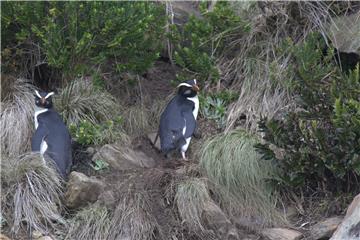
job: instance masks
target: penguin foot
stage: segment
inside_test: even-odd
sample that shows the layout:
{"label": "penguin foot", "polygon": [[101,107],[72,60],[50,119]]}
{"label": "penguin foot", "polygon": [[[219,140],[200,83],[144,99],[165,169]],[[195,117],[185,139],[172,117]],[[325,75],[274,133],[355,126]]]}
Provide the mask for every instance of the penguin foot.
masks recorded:
{"label": "penguin foot", "polygon": [[182,157],[184,161],[189,161],[185,154],[185,152],[181,152]]}

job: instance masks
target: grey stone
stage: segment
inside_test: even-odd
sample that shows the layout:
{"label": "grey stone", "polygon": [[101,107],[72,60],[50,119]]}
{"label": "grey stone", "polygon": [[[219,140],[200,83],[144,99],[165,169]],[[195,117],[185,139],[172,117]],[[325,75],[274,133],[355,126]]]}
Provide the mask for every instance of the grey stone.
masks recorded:
{"label": "grey stone", "polygon": [[[160,139],[161,138],[157,137],[157,140],[156,138],[157,134],[158,135],[157,132],[151,132],[153,133],[149,133],[147,136],[153,146],[159,151],[161,151],[160,140]],[[156,140],[156,142],[154,141]]]}
{"label": "grey stone", "polygon": [[207,226],[215,232],[216,232],[220,239],[233,240],[239,239],[239,236],[235,227],[216,203],[212,201],[209,201],[204,204],[204,207],[202,215],[203,220]]}
{"label": "grey stone", "polygon": [[86,149],[86,153],[91,154],[89,155],[94,155],[96,151],[93,147],[89,147]]}
{"label": "grey stone", "polygon": [[98,201],[102,204],[111,209],[115,207],[116,201],[113,191],[109,190],[104,192],[98,197]]}
{"label": "grey stone", "polygon": [[320,222],[316,224],[310,228],[310,234],[312,238],[316,240],[326,238],[330,238],[337,228],[341,222],[342,221],[342,217],[331,217],[333,218],[324,219],[326,220]]}
{"label": "grey stone", "polygon": [[262,236],[270,240],[298,240],[302,238],[303,237],[302,233],[299,232],[291,229],[281,228],[267,228],[261,231]]}
{"label": "grey stone", "polygon": [[0,240],[10,240],[10,238],[5,235],[0,233]]}
{"label": "grey stone", "polygon": [[356,240],[360,239],[360,194],[358,194],[349,206],[347,210],[346,216],[345,216],[343,221],[333,235],[330,240]]}
{"label": "grey stone", "polygon": [[122,146],[118,144],[107,144],[102,147],[92,158],[93,161],[98,160],[102,160],[108,163],[111,168],[118,170],[128,170],[136,168],[150,168],[155,167],[156,163],[151,157],[146,156],[143,152],[139,151],[135,151],[127,146]]}

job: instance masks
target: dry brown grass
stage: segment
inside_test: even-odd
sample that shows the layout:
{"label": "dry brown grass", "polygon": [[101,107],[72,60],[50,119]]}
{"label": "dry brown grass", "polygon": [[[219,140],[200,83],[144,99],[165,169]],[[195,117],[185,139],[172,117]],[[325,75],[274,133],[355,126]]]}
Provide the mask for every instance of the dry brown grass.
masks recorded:
{"label": "dry brown grass", "polygon": [[201,239],[213,239],[214,237],[207,228],[206,224],[203,219],[202,215],[206,204],[212,201],[209,192],[205,179],[193,178],[181,182],[177,185],[177,189],[175,197],[176,205],[181,219],[186,226],[189,231],[196,236]]}
{"label": "dry brown grass", "polygon": [[70,220],[70,225],[69,229],[65,238],[67,240],[71,240],[75,239],[79,240],[100,239],[107,239],[110,229],[111,215],[106,207],[98,205],[99,204],[95,203],[84,208],[78,211]]}
{"label": "dry brown grass", "polygon": [[[231,86],[232,89],[239,90],[240,95],[237,101],[229,109],[226,127],[226,131],[230,131],[233,127],[237,125],[239,117],[244,114],[247,116],[245,127],[249,130],[256,132],[257,127],[257,122],[261,116],[265,116],[272,117],[294,106],[293,99],[288,90],[293,74],[287,71],[288,67],[291,63],[291,54],[289,50],[279,51],[285,39],[290,39],[296,43],[303,41],[310,32],[317,31],[331,39],[332,34],[328,29],[328,23],[332,22],[335,14],[341,9],[346,10],[351,4],[336,2],[308,2],[256,2],[246,11],[241,12],[241,16],[247,16],[246,20],[250,22],[251,29],[248,33],[235,36],[223,56],[218,59],[218,67],[221,69],[223,81]],[[234,7],[243,3],[233,2]],[[233,57],[227,57],[229,52],[235,55]]]}
{"label": "dry brown grass", "polygon": [[155,234],[159,227],[155,218],[152,216],[150,208],[150,197],[144,192],[137,192],[132,194],[128,194],[123,200],[119,202],[113,214],[110,227],[111,231],[107,239],[118,239],[141,240],[146,240],[157,239]]}
{"label": "dry brown grass", "polygon": [[104,90],[96,88],[89,79],[79,78],[71,82],[60,91],[59,95],[55,96],[54,101],[54,106],[62,116],[67,125],[71,123],[76,124],[83,120],[87,120],[94,124],[107,120],[109,120],[118,115],[120,109],[113,96]]}
{"label": "dry brown grass", "polygon": [[145,134],[153,131],[157,131],[161,114],[165,108],[167,104],[173,96],[171,93],[167,98],[163,99],[155,100],[151,100],[150,96],[146,96],[144,102],[134,105],[122,110],[122,115],[124,119],[124,128],[127,134],[134,136],[144,135]]}
{"label": "dry brown grass", "polygon": [[33,117],[35,104],[33,94],[35,88],[24,79],[17,79],[4,76],[1,80],[1,108],[0,127],[1,153],[11,157],[14,157],[24,153],[30,149],[31,136],[34,128]]}
{"label": "dry brown grass", "polygon": [[63,194],[63,186],[62,181],[56,170],[52,167],[50,163],[45,164],[41,156],[37,153],[23,154],[20,157],[8,159],[4,161],[4,155],[2,160],[1,167],[2,193],[1,198],[2,210],[13,233],[17,234],[21,228],[28,230],[37,230],[46,233],[50,230],[56,230],[61,231],[63,226],[66,224],[60,213],[62,209],[61,198]]}

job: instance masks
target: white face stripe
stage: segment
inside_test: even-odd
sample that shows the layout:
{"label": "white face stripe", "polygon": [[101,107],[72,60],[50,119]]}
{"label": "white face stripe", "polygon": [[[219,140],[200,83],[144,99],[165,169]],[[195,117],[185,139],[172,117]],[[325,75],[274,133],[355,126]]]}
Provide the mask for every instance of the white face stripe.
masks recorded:
{"label": "white face stripe", "polygon": [[177,86],[179,87],[183,86],[192,87],[190,84],[186,83],[182,83]]}
{"label": "white face stripe", "polygon": [[192,80],[194,81],[195,85],[197,85],[197,80],[196,79]]}
{"label": "white face stripe", "polygon": [[40,98],[42,98],[38,91],[36,89],[35,91],[36,95]]}
{"label": "white face stripe", "polygon": [[54,92],[52,92],[48,93],[45,97],[45,99],[46,99],[51,96],[55,94]]}

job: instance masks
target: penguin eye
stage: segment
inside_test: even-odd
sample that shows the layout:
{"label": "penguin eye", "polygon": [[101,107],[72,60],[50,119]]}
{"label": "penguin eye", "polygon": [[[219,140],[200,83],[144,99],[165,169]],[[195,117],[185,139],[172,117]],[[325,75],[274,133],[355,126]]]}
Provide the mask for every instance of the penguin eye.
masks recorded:
{"label": "penguin eye", "polygon": [[40,101],[38,100],[36,100],[36,102],[38,105]]}

